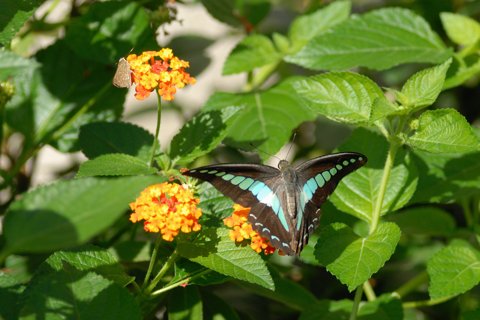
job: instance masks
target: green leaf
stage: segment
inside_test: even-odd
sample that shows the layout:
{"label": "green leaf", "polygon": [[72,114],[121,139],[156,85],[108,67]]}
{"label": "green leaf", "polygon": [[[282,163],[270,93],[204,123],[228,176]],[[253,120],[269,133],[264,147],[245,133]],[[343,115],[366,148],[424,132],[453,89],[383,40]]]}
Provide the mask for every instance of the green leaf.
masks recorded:
{"label": "green leaf", "polygon": [[355,234],[351,228],[346,225],[339,223],[335,223],[328,226],[323,229],[320,234],[320,238],[317,243],[315,253],[318,261],[327,268],[327,270],[348,287],[349,291],[353,291],[358,286],[367,280],[383,266],[389,259],[394,252],[397,244],[400,238],[400,229],[393,223],[385,222],[379,224],[375,232],[365,237],[361,237]]}
{"label": "green leaf", "polygon": [[2,271],[0,271],[0,319],[5,320],[13,320],[18,319],[19,312],[19,308],[18,301],[20,301],[21,295],[25,287],[25,286],[20,280],[9,274]]}
{"label": "green leaf", "polygon": [[149,166],[144,160],[125,154],[106,154],[82,163],[76,176],[77,178],[93,176],[123,176],[146,175],[156,174],[157,170]]}
{"label": "green leaf", "polygon": [[289,30],[289,37],[295,48],[300,48],[314,37],[324,33],[330,28],[342,22],[348,18],[351,8],[351,1],[336,1],[308,15],[301,15],[293,21]]}
{"label": "green leaf", "polygon": [[455,221],[452,216],[443,210],[435,207],[417,207],[404,210],[396,214],[387,217],[388,221],[394,222],[399,226],[403,233],[414,235],[445,236],[451,235],[455,229]]}
{"label": "green leaf", "polygon": [[450,40],[459,45],[474,45],[480,38],[480,24],[475,20],[466,16],[449,12],[442,12],[440,16],[443,26]]}
{"label": "green leaf", "polygon": [[216,284],[220,284],[230,280],[228,276],[223,275],[213,271],[203,266],[186,259],[181,259],[175,263],[175,275],[171,280],[168,285],[175,284],[184,281],[188,278],[188,285],[193,285],[210,286]]}
{"label": "green leaf", "polygon": [[203,305],[201,299],[200,294],[196,286],[188,286],[184,288],[176,288],[169,294],[168,299],[167,309],[168,313],[168,319],[175,320],[186,320],[190,319],[192,320],[203,319]]}
{"label": "green leaf", "polygon": [[62,40],[37,53],[38,60],[43,66],[25,73],[18,68],[12,72],[11,67],[4,70],[13,78],[16,90],[16,94],[7,106],[6,117],[8,125],[26,136],[27,141],[31,141],[32,145],[50,144],[64,151],[78,151],[77,140],[80,126],[86,123],[100,120],[113,121],[120,117],[123,110],[124,93],[111,86],[112,73],[102,65],[79,59],[65,44]]}
{"label": "green leaf", "polygon": [[410,147],[434,153],[457,153],[477,151],[480,150],[480,141],[467,121],[458,111],[446,107],[445,109],[431,110],[422,113],[418,120],[413,122],[411,125],[415,130],[414,134],[407,138],[406,142]]}
{"label": "green leaf", "polygon": [[217,0],[215,1],[201,0],[202,4],[212,17],[220,21],[235,27],[242,27],[248,30],[250,28],[258,24],[269,13],[271,5],[268,0],[247,0],[239,2],[234,0]]}
{"label": "green leaf", "polygon": [[440,63],[446,60],[452,54],[445,47],[439,36],[434,32],[423,18],[406,9],[396,8],[385,8],[369,12],[360,16],[355,16],[331,29],[326,33],[314,38],[297,53],[286,57],[287,61],[313,70],[342,70],[358,66],[362,66],[377,70],[383,70],[404,63],[421,62]]}
{"label": "green leaf", "polygon": [[200,202],[199,206],[202,210],[203,214],[209,215],[221,219],[225,218],[231,215],[233,210],[233,206],[234,202],[229,198],[225,196],[219,191],[209,183],[202,183],[199,188],[198,193],[200,196]]}
{"label": "green leaf", "polygon": [[83,247],[67,251],[58,251],[51,255],[39,268],[42,272],[57,271],[63,270],[66,263],[80,271],[93,271],[115,282],[123,287],[132,282],[134,278],[127,275],[118,261],[113,255],[106,250],[92,245],[88,245]]}
{"label": "green leaf", "polygon": [[140,308],[128,290],[96,273],[92,272],[80,271],[65,263],[63,269],[36,274],[29,287],[25,290],[19,319],[32,319],[36,318],[47,319],[117,319],[130,319],[142,319]]}
{"label": "green leaf", "polygon": [[170,155],[171,159],[178,159],[180,163],[189,163],[201,156],[206,154],[218,146],[227,135],[229,129],[232,123],[232,119],[236,113],[240,111],[243,107],[231,106],[216,110],[204,111],[185,124],[177,135],[172,139]]}
{"label": "green leaf", "polygon": [[178,243],[177,249],[180,255],[208,268],[225,275],[241,280],[257,284],[271,290],[275,289],[273,282],[265,263],[259,255],[249,247],[245,247],[237,246],[229,237],[229,230],[225,228],[220,228],[216,229],[210,228],[202,228],[201,234],[193,241]]}
{"label": "green leaf", "polygon": [[[354,151],[362,153],[368,157],[368,161],[367,165],[342,179],[335,191],[330,197],[330,201],[340,210],[355,216],[364,221],[370,223],[372,214],[376,203],[382,178],[386,155],[388,151],[388,143],[383,137],[379,135],[364,129],[356,129],[349,139],[339,148],[339,151]],[[382,215],[399,209],[406,205],[415,192],[418,179],[416,167],[410,157],[404,151],[400,150],[397,154],[395,163],[391,171],[383,201],[381,212]]]}
{"label": "green leaf", "polygon": [[273,279],[275,290],[268,290],[262,287],[261,287],[247,283],[241,283],[242,286],[250,290],[254,293],[279,302],[284,305],[286,305],[295,310],[303,310],[318,302],[315,296],[309,291],[299,284],[281,275],[277,270],[270,268],[270,273]]}
{"label": "green leaf", "polygon": [[240,317],[230,304],[225,301],[217,296],[207,291],[201,293],[204,304],[204,308],[205,318],[215,320],[240,320]]}
{"label": "green leaf", "polygon": [[[403,320],[403,313],[401,301],[389,295],[382,295],[374,300],[367,302],[362,302],[359,308],[357,319],[362,320]],[[343,300],[335,301],[323,300],[312,305],[301,314],[299,320],[348,320],[352,311],[353,305],[353,301],[349,300]]]}
{"label": "green leaf", "polygon": [[122,122],[115,122],[111,123],[105,122],[94,122],[81,127],[79,138],[79,142],[83,153],[90,159],[95,158],[101,155],[115,153],[121,153],[130,155],[136,157],[145,161],[149,161],[154,137],[145,129],[133,124]]}
{"label": "green leaf", "polygon": [[472,247],[469,243],[463,240],[454,240],[452,243],[434,255],[429,261],[427,265],[427,269],[430,279],[429,293],[431,298],[436,299],[454,296],[461,294],[469,290],[475,286],[480,282],[480,252]]}
{"label": "green leaf", "polygon": [[419,181],[417,190],[412,200],[412,203],[418,203],[435,202],[446,203],[470,196],[480,195],[480,163],[478,160],[480,157],[480,153],[462,154],[451,154],[445,155],[439,154],[434,157],[428,152],[415,151],[415,156],[413,159],[418,168],[419,176]]}
{"label": "green leaf", "polygon": [[108,250],[117,260],[124,262],[148,262],[151,257],[152,248],[152,243],[148,241],[139,241],[128,240],[116,243],[115,245]]}
{"label": "green leaf", "polygon": [[161,182],[162,178],[155,176],[147,177],[133,177],[113,179],[105,179],[89,178],[67,181],[58,181],[50,185],[39,187],[28,192],[10,206],[5,217],[3,229],[6,242],[4,250],[8,253],[21,252],[46,252],[61,248],[71,247],[84,243],[110,226],[114,221],[123,216],[129,202],[133,201],[141,190],[151,184]]}
{"label": "green leaf", "polygon": [[142,41],[150,41],[144,39],[154,39],[153,31],[150,27],[150,20],[149,15],[144,8],[135,2],[121,3],[123,2],[96,2],[90,5],[85,14],[78,17],[70,22],[66,31],[65,40],[69,47],[74,51],[76,55],[90,61],[95,61],[105,64],[109,64],[116,63],[120,57],[126,54],[134,48],[137,50],[141,50]]}
{"label": "green leaf", "polygon": [[255,145],[257,149],[262,150],[264,154],[275,154],[290,138],[292,130],[300,125],[302,122],[312,120],[316,117],[302,101],[301,97],[294,92],[291,84],[296,78],[290,78],[276,86],[263,92],[239,95],[239,94],[218,93],[212,96],[207,103],[203,111],[220,110],[228,106],[244,106],[245,108],[237,113],[232,120],[232,124],[229,128],[226,143],[236,147],[251,149],[251,144]]}
{"label": "green leaf", "polygon": [[395,103],[391,102],[387,99],[385,97],[381,97],[374,100],[374,102],[371,108],[372,109],[370,117],[370,123],[374,123],[376,121],[380,120],[384,120],[388,117],[393,115],[404,114],[403,110]]}
{"label": "green leaf", "polygon": [[9,47],[10,43],[17,33],[30,18],[37,8],[42,4],[43,0],[2,0],[2,9],[0,15],[0,46]]}
{"label": "green leaf", "polygon": [[310,108],[315,112],[335,121],[354,124],[365,123],[369,121],[372,108],[375,100],[384,97],[382,90],[370,79],[360,74],[347,72],[336,72],[334,73],[326,73],[300,80],[294,82],[294,87],[298,95],[303,97],[308,103]]}
{"label": "green leaf", "polygon": [[455,66],[458,68],[454,69],[454,74],[449,74],[449,77],[445,81],[443,88],[445,90],[458,86],[466,82],[475,76],[480,73],[480,60],[477,56],[477,60],[472,63],[466,63],[471,61],[465,61],[465,64]]}
{"label": "green leaf", "polygon": [[422,70],[418,72],[408,79],[402,88],[400,98],[401,96],[400,102],[412,112],[424,107],[428,106],[434,103],[441,91],[445,80],[446,74],[452,60],[450,59],[442,64],[434,67]]}
{"label": "green leaf", "polygon": [[246,37],[234,48],[227,58],[224,65],[222,75],[228,75],[250,71],[268,64],[278,63],[282,58],[282,54],[278,52],[270,39],[264,35],[258,34],[254,34]]}

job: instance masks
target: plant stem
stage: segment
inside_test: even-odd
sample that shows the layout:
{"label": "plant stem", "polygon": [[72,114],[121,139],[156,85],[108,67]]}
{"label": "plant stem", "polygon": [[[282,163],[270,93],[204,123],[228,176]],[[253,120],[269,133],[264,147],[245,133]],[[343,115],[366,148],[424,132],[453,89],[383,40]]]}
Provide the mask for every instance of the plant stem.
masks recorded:
{"label": "plant stem", "polygon": [[159,246],[161,242],[161,236],[159,235],[156,241],[152,252],[152,256],[150,260],[149,266],[147,270],[142,288],[146,287],[150,278],[153,268],[155,264]]}
{"label": "plant stem", "polygon": [[449,300],[453,298],[454,297],[443,297],[443,298],[427,300],[418,301],[406,302],[402,304],[403,308],[415,308],[427,306],[431,306],[435,305],[440,304]]}
{"label": "plant stem", "polygon": [[363,293],[363,288],[362,286],[358,286],[356,290],[354,299],[353,304],[352,311],[350,315],[349,320],[356,320],[358,312],[359,307]]}
{"label": "plant stem", "polygon": [[159,295],[170,290],[182,285],[188,284],[189,282],[198,277],[210,272],[212,270],[206,269],[194,275],[181,280],[170,285],[166,286],[161,289],[152,292],[151,296],[154,296]]}
{"label": "plant stem", "polygon": [[368,280],[363,283],[363,289],[368,300],[368,301],[372,301],[376,300],[376,295],[369,281]]}
{"label": "plant stem", "polygon": [[161,120],[161,114],[162,108],[161,97],[157,90],[156,92],[157,94],[157,121],[156,125],[155,136],[152,146],[150,159],[149,166],[153,168],[155,153],[157,143],[159,147],[160,145],[158,138],[160,130]]}
{"label": "plant stem", "polygon": [[152,281],[144,291],[144,292],[148,294],[155,288],[158,283],[178,258],[178,255],[175,249],[170,256]]}
{"label": "plant stem", "polygon": [[475,223],[469,200],[469,198],[463,198],[459,201],[462,207],[464,214],[467,226],[470,228],[472,228],[474,224]]}
{"label": "plant stem", "polygon": [[383,173],[377,197],[377,200],[375,204],[374,211],[372,215],[372,221],[370,227],[370,234],[373,234],[378,226],[380,218],[384,198],[387,188],[388,182],[394,162],[396,154],[400,145],[392,140],[390,143],[386,161],[384,166]]}
{"label": "plant stem", "polygon": [[395,289],[395,293],[399,295],[399,297],[403,297],[415,289],[420,285],[428,281],[428,275],[426,271],[423,271],[396,290]]}

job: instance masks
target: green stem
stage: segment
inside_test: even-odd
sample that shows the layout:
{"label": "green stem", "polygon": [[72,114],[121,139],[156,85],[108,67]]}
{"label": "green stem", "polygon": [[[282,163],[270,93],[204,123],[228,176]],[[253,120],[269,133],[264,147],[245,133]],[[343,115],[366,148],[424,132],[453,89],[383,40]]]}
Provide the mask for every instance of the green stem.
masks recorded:
{"label": "green stem", "polygon": [[211,271],[210,269],[206,269],[194,275],[181,280],[170,285],[166,286],[161,289],[152,292],[151,296],[156,296],[175,288],[179,286],[185,285],[192,281],[194,279],[205,274],[210,272]]}
{"label": "green stem", "polygon": [[406,302],[402,304],[403,308],[416,308],[420,307],[431,306],[435,305],[440,304],[449,300],[453,298],[454,297],[445,297],[443,298],[435,299],[418,301]]}
{"label": "green stem", "polygon": [[373,301],[377,298],[375,293],[369,281],[365,281],[363,284],[363,289],[368,300],[369,301]]}
{"label": "green stem", "polygon": [[421,285],[428,281],[428,275],[426,271],[424,271],[419,274],[410,280],[402,286],[396,290],[395,291],[396,294],[400,297],[404,297],[412,291],[416,289]]}
{"label": "green stem", "polygon": [[158,283],[169,269],[170,269],[179,256],[175,249],[172,253],[153,280],[152,281],[144,291],[147,295],[148,294],[155,288]]}
{"label": "green stem", "polygon": [[353,304],[352,311],[350,315],[349,320],[356,320],[358,312],[359,307],[363,293],[363,289],[362,286],[358,286],[356,290],[354,299]]}
{"label": "green stem", "polygon": [[245,91],[253,91],[257,89],[262,85],[265,83],[265,82],[277,68],[280,62],[280,59],[279,61],[266,65],[259,69],[258,71],[245,87]]}
{"label": "green stem", "polygon": [[158,252],[158,249],[162,239],[159,235],[155,243],[154,248],[152,252],[152,256],[149,263],[149,266],[147,270],[142,288],[146,287],[150,278],[153,268],[155,264]]}
{"label": "green stem", "polygon": [[396,154],[400,145],[395,142],[391,141],[388,152],[384,167],[381,181],[376,203],[375,204],[374,211],[372,217],[372,221],[370,227],[370,234],[373,234],[378,226],[380,218],[382,208],[385,194],[387,189],[388,182],[394,162]]}
{"label": "green stem", "polygon": [[156,90],[157,94],[157,121],[155,133],[155,137],[152,146],[150,159],[149,166],[153,168],[155,153],[157,145],[160,146],[160,144],[158,140],[159,132],[160,132],[161,118],[162,105],[161,100],[161,95]]}

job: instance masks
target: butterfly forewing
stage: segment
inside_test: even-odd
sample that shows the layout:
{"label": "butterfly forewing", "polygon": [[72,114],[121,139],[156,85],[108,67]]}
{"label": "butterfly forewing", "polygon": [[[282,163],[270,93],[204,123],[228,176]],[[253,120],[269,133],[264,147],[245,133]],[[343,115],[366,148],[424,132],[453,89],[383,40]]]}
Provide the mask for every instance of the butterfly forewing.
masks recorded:
{"label": "butterfly forewing", "polygon": [[365,164],[367,160],[364,155],[353,153],[339,153],[316,158],[303,163],[295,167],[287,166],[281,170],[268,166],[253,164],[224,164],[201,167],[185,172],[185,175],[201,179],[209,182],[224,194],[240,205],[251,208],[248,220],[254,229],[269,240],[275,247],[290,255],[299,254],[308,241],[308,237],[318,225],[320,216],[320,206],[334,190],[342,178]]}

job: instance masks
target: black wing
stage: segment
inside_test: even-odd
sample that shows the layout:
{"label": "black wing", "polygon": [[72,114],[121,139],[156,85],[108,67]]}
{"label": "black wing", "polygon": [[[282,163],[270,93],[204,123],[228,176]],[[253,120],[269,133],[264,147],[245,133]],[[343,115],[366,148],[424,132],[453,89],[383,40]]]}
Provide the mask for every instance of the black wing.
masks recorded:
{"label": "black wing", "polygon": [[361,154],[352,152],[346,152],[327,155],[310,160],[299,165],[294,169],[297,173],[298,181],[300,189],[297,194],[299,206],[296,213],[302,215],[302,222],[297,231],[297,247],[295,250],[297,254],[301,251],[308,241],[309,234],[311,234],[319,224],[320,214],[320,206],[325,202],[327,198],[335,189],[342,178],[364,165],[367,161],[367,157]]}
{"label": "black wing", "polygon": [[292,236],[290,230],[291,221],[288,213],[283,211],[283,186],[279,184],[279,177],[281,173],[278,169],[268,166],[253,164],[219,164],[192,169],[183,174],[209,182],[221,192],[242,206],[251,208],[248,219],[252,226],[252,228],[262,236],[268,239],[273,246],[288,254],[293,254],[290,244]]}
{"label": "black wing", "polygon": [[245,207],[252,207],[259,202],[253,194],[250,189],[257,180],[269,185],[271,180],[275,179],[280,173],[279,169],[269,166],[254,164],[219,164],[217,165],[211,165],[192,169],[183,173],[185,175],[197,178],[210,183],[221,192],[225,195],[229,197],[235,202]]}

